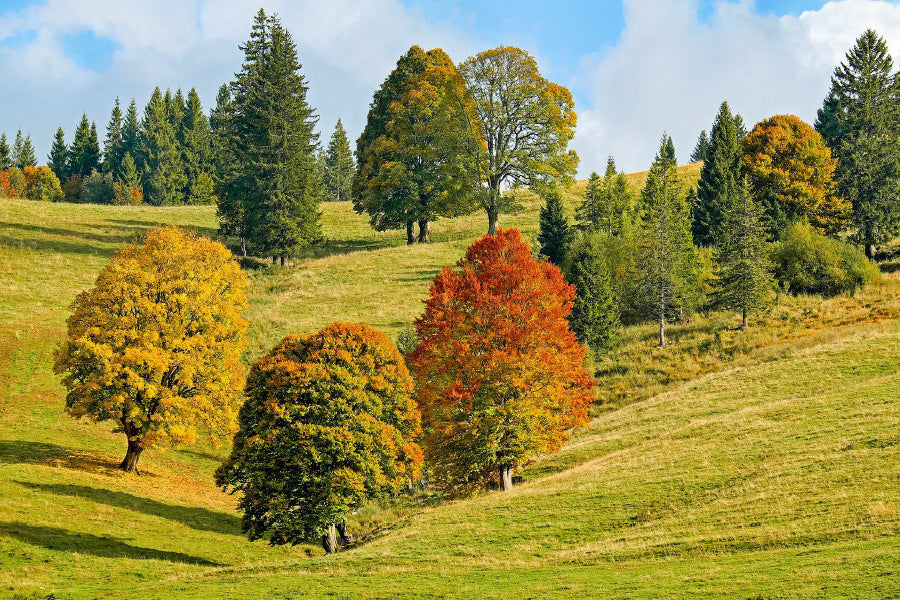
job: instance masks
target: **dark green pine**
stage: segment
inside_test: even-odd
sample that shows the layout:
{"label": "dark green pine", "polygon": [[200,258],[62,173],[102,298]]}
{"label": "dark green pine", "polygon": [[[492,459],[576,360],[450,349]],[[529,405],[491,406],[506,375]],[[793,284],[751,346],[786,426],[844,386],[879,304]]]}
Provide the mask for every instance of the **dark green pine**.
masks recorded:
{"label": "dark green pine", "polygon": [[144,197],[146,202],[155,206],[181,204],[184,198],[183,193],[185,179],[178,146],[170,112],[172,102],[171,95],[167,92],[169,99],[168,103],[157,86],[146,107],[141,125],[139,153],[143,159],[147,173],[144,184]]}
{"label": "dark green pine", "polygon": [[104,172],[112,174],[114,178],[120,173],[121,165],[124,155],[122,132],[123,124],[123,116],[121,111],[119,98],[117,97],[107,125],[103,149],[103,168]]}
{"label": "dark green pine", "polygon": [[68,152],[68,148],[65,142],[65,135],[62,127],[58,127],[54,139],[48,159],[48,165],[60,181],[64,183],[68,176],[67,164]]}
{"label": "dark green pine", "polygon": [[720,233],[723,210],[733,198],[740,183],[741,155],[738,121],[732,114],[727,102],[723,102],[715,119],[710,136],[707,158],[701,169],[697,190],[697,201],[693,207],[692,232],[694,243],[700,246],[714,246]]}
{"label": "dark green pine", "polygon": [[564,262],[572,234],[570,230],[568,221],[564,213],[561,195],[557,189],[553,188],[544,194],[545,204],[540,208],[538,241],[541,247],[540,253],[557,266],[561,266]]}
{"label": "dark green pine", "polygon": [[348,201],[351,196],[353,178],[355,171],[355,165],[347,136],[340,119],[338,119],[327,149],[325,155],[325,164],[324,177],[326,197],[326,201]]}
{"label": "dark green pine", "polygon": [[571,268],[566,279],[575,286],[576,294],[570,318],[570,325],[578,340],[589,348],[597,359],[617,348],[620,338],[620,320],[615,300],[610,269],[604,258],[603,251],[596,234],[584,234],[574,246]]}
{"label": "dark green pine", "polygon": [[7,171],[14,166],[11,155],[11,150],[7,140],[7,137],[5,133],[0,134],[0,171]]}

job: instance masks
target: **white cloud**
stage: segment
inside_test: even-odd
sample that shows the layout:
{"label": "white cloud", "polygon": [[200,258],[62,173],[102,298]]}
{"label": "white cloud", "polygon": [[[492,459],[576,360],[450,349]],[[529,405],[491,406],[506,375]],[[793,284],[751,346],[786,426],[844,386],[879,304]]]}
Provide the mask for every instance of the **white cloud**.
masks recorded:
{"label": "white cloud", "polygon": [[664,130],[673,136],[680,160],[686,161],[701,129],[709,129],[722,99],[743,116],[748,126],[773,114],[792,113],[811,123],[828,89],[831,73],[861,32],[871,26],[888,40],[893,52],[900,50],[900,5],[864,0],[849,0],[828,3],[820,9],[795,16],[777,17],[755,13],[752,2],[718,3],[708,24],[698,20],[696,1],[662,0],[628,0],[625,4],[626,27],[617,45],[585,66],[584,79],[591,105],[579,111],[579,127],[574,145],[581,156],[581,175],[600,169],[611,152],[621,167],[628,171],[648,168],[658,147],[658,140]]}

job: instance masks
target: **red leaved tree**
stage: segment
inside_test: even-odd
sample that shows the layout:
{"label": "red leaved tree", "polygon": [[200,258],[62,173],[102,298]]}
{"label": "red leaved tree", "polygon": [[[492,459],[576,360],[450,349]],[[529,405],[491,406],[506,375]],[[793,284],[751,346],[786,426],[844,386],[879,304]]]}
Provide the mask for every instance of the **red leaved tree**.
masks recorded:
{"label": "red leaved tree", "polygon": [[576,294],[555,265],[536,260],[517,229],[505,229],[477,240],[457,264],[459,270],[443,269],[434,280],[424,314],[415,324],[420,342],[408,359],[418,382],[417,394],[425,428],[425,449],[438,485],[453,495],[470,492],[499,477],[502,490],[512,486],[512,471],[537,453],[557,451],[567,439],[567,430],[587,422],[593,382],[583,366],[585,348],[577,343],[567,321]]}

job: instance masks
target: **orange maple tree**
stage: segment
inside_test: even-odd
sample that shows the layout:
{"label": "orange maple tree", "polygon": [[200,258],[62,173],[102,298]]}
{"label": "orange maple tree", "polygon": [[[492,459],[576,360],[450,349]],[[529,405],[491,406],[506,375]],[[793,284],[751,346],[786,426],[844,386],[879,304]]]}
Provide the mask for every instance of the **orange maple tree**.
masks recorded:
{"label": "orange maple tree", "polygon": [[505,229],[477,240],[457,264],[458,270],[444,269],[435,277],[424,315],[415,322],[419,343],[408,359],[417,380],[417,394],[425,428],[424,445],[437,484],[452,495],[469,493],[499,478],[502,489],[510,489],[512,471],[537,453],[557,451],[567,439],[567,430],[587,422],[593,381],[582,365],[586,350],[576,341],[567,321],[576,294],[557,266],[536,260],[517,229]]}

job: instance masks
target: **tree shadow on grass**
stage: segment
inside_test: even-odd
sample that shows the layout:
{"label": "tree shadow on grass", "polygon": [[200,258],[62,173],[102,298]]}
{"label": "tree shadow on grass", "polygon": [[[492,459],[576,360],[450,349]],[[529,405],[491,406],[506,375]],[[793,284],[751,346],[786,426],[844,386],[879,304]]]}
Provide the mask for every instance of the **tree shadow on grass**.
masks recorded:
{"label": "tree shadow on grass", "polygon": [[103,473],[118,469],[119,462],[106,457],[53,444],[42,442],[15,440],[0,440],[0,464],[34,464],[65,468],[96,473]]}
{"label": "tree shadow on grass", "polygon": [[241,520],[235,516],[203,508],[169,504],[123,492],[70,484],[50,484],[15,481],[20,485],[36,491],[56,494],[63,496],[75,496],[98,503],[143,513],[149,515],[179,522],[193,529],[223,534],[241,535]]}
{"label": "tree shadow on grass", "polygon": [[59,528],[31,525],[19,522],[0,522],[0,536],[10,537],[34,546],[39,546],[50,550],[83,554],[107,558],[152,559],[209,566],[220,566],[219,564],[206,559],[186,554],[134,546],[112,537],[103,537],[91,534],[70,531]]}

